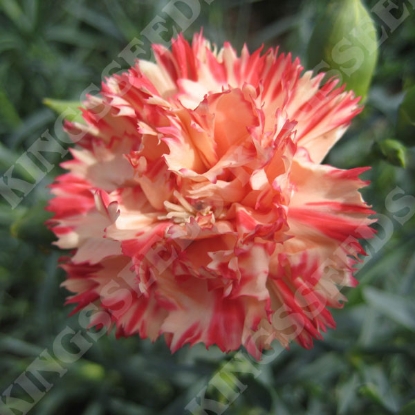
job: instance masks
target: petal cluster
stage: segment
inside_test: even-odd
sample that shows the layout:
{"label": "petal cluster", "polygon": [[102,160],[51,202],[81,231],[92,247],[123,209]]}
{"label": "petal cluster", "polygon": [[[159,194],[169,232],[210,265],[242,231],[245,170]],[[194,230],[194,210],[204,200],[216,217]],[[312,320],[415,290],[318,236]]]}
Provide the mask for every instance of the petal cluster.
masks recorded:
{"label": "petal cluster", "polygon": [[154,46],[155,63],[140,60],[127,72],[112,76],[103,84],[100,97],[88,97],[83,109],[84,123],[66,123],[67,132],[78,145],[71,151],[73,158],[62,165],[68,171],[51,186],[53,195],[48,208],[55,215],[49,224],[58,238],[57,245],[72,252],[62,261],[68,277],[63,285],[72,293],[67,302],[78,306],[74,309],[92,308],[91,326],[116,327],[118,336],[138,335],[154,340],[162,334],[173,351],[187,344],[217,345],[223,351],[237,350],[242,344],[257,359],[275,338],[285,346],[294,339],[306,348],[334,322],[327,307],[341,307],[344,300],[339,288],[354,285],[353,269],[363,251],[358,239],[372,237],[370,211],[357,190],[366,184],[358,176],[367,169],[341,170],[321,163],[328,151],[342,135],[352,119],[361,109],[353,94],[337,87],[334,80],[321,85],[322,78],[303,71],[299,61],[274,49],[249,53],[245,46],[239,57],[228,42],[219,51],[198,33],[189,44],[181,35],[174,41],[170,51],[159,45]]}

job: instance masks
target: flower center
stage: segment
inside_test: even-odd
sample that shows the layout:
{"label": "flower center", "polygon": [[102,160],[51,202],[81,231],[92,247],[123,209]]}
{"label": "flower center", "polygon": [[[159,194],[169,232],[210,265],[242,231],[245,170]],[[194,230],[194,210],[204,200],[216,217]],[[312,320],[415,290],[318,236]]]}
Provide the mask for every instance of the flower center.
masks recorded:
{"label": "flower center", "polygon": [[184,223],[189,222],[191,217],[210,216],[211,218],[211,222],[214,223],[215,221],[215,216],[212,211],[210,206],[205,206],[202,201],[197,201],[193,207],[176,189],[173,194],[177,200],[178,203],[173,203],[169,201],[165,201],[164,205],[167,211],[166,215],[159,216],[158,219],[161,220],[171,219],[175,223]]}

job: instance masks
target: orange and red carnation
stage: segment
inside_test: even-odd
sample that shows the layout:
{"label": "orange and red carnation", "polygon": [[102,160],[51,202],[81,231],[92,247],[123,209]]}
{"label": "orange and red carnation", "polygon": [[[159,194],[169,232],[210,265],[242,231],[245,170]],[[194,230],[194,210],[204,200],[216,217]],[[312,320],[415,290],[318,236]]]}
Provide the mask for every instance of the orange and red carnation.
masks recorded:
{"label": "orange and red carnation", "polygon": [[77,310],[90,307],[107,313],[93,313],[90,326],[115,326],[119,336],[137,335],[154,340],[163,334],[173,352],[186,344],[216,345],[225,352],[244,346],[257,359],[275,338],[286,347],[293,339],[305,347],[311,347],[313,338],[321,338],[321,332],[336,325],[327,307],[340,308],[344,300],[339,288],[354,285],[354,266],[364,251],[357,240],[372,237],[370,210],[357,190],[367,184],[358,177],[366,168],[343,170],[320,163],[361,109],[352,92],[345,92],[334,79],[322,85],[322,75],[313,77],[311,72],[304,73],[299,61],[272,49],[250,53],[245,46],[239,57],[228,42],[219,51],[198,33],[190,44],[181,37],[174,41],[171,52],[158,44],[154,46],[155,62],[139,61],[129,71],[106,79],[99,97],[89,97],[84,104],[84,123],[67,123],[66,129],[77,145],[71,152],[73,158],[62,165],[69,172],[60,176],[52,186],[53,197],[48,207],[55,215],[50,223],[60,248],[71,250],[72,256],[62,264],[68,275],[64,285],[73,294],[68,300]]}

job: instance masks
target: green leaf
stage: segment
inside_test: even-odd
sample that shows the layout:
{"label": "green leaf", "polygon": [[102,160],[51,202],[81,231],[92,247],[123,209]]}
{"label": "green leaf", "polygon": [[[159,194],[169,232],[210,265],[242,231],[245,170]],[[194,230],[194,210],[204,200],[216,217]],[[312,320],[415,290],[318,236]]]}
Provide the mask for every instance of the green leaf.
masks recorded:
{"label": "green leaf", "polygon": [[22,240],[42,246],[49,246],[51,242],[55,239],[53,233],[47,229],[44,222],[51,217],[51,213],[46,211],[42,206],[38,206],[31,209],[21,217],[12,223],[10,230],[13,236]]}
{"label": "green leaf", "polygon": [[131,20],[129,16],[126,14],[118,1],[109,0],[105,0],[105,4],[114,20],[117,25],[117,29],[123,34],[126,40],[132,39],[140,36],[140,31],[138,30],[138,26],[135,22]]}
{"label": "green leaf", "polygon": [[18,158],[19,158],[19,154],[9,149],[5,146],[0,143],[0,169],[4,172],[10,168],[14,168],[14,175],[18,175],[27,181],[31,183],[34,181],[33,177],[36,177],[36,171],[32,168],[23,165],[19,163],[15,163]]}
{"label": "green leaf", "polygon": [[45,30],[45,35],[49,41],[66,43],[68,44],[77,46],[79,48],[100,50],[98,49],[104,49],[105,51],[105,46],[102,42],[102,37],[94,34],[87,33],[86,31],[82,31],[78,28],[74,27],[69,27],[61,25],[56,25]]}
{"label": "green leaf", "polygon": [[105,413],[104,403],[99,401],[94,401],[90,403],[83,413],[83,415],[104,415]]}
{"label": "green leaf", "polygon": [[43,351],[42,347],[34,344],[29,343],[19,339],[14,338],[10,336],[3,336],[0,340],[0,351],[5,354],[14,352],[13,353],[20,356],[29,357],[33,357],[38,355]]}
{"label": "green leaf", "polygon": [[2,0],[0,3],[0,10],[2,10],[15,25],[18,28],[23,32],[26,32],[29,27],[29,23],[26,16],[24,15],[22,10],[19,4],[16,0]]}
{"label": "green leaf", "polygon": [[361,370],[364,382],[364,383],[359,390],[359,392],[379,405],[391,412],[396,413],[398,408],[397,399],[394,393],[394,388],[384,370],[381,366],[369,365],[363,364]]}
{"label": "green leaf", "polygon": [[370,15],[360,0],[331,0],[327,6],[319,21],[315,27],[308,46],[308,67],[319,72],[323,71],[327,73],[326,79],[334,76],[339,78],[346,85],[346,89],[353,90],[356,94],[365,98],[368,91],[377,61],[378,50],[376,30]]}
{"label": "green leaf", "polygon": [[354,372],[353,376],[349,377],[346,382],[342,383],[337,389],[337,411],[338,415],[342,415],[348,413],[351,408],[352,408],[353,404],[356,400],[357,390],[359,384],[359,380],[358,375]]}
{"label": "green leaf", "polygon": [[122,41],[123,37],[111,18],[100,12],[91,8],[84,6],[79,2],[75,4],[71,2],[66,7],[67,12],[74,15],[80,20],[84,22],[94,28],[100,31],[103,35],[113,37],[117,39]]}
{"label": "green leaf", "polygon": [[82,105],[79,101],[70,101],[58,100],[47,98],[46,97],[43,101],[44,104],[53,110],[57,113],[61,114],[65,114],[65,119],[74,122],[83,122],[82,113],[80,109]]}
{"label": "green leaf", "polygon": [[251,378],[247,378],[242,381],[247,387],[245,398],[251,407],[262,408],[266,410],[268,414],[270,412],[273,406],[273,397],[271,388],[267,385],[263,383],[256,379]]}
{"label": "green leaf", "polygon": [[371,287],[367,287],[362,291],[365,299],[369,305],[379,312],[407,328],[415,331],[415,306],[413,302],[401,296],[388,293]]}
{"label": "green leaf", "polygon": [[54,117],[52,113],[46,108],[41,108],[41,109],[34,111],[26,118],[22,119],[22,123],[10,136],[7,141],[7,142],[11,148],[15,148],[22,144],[22,141],[27,138],[33,138],[33,134],[40,134],[44,132],[46,127],[48,123],[54,121]]}
{"label": "green leaf", "polygon": [[411,146],[415,146],[415,86],[412,86],[406,93],[404,99],[399,108],[398,112],[398,116],[396,128],[396,135],[398,139],[407,144]]}
{"label": "green leaf", "polygon": [[2,120],[4,124],[6,124],[12,128],[15,128],[19,126],[21,122],[20,118],[12,102],[8,98],[4,90],[0,86],[0,120]]}
{"label": "green leaf", "polygon": [[131,402],[117,398],[110,397],[108,404],[110,413],[114,413],[128,415],[148,415],[154,412],[150,412],[150,410],[133,402]]}
{"label": "green leaf", "polygon": [[23,46],[21,39],[14,34],[12,33],[8,33],[4,31],[0,33],[0,53],[11,50],[16,49],[21,49]]}
{"label": "green leaf", "polygon": [[413,400],[402,408],[398,414],[399,415],[411,415],[415,414],[415,400]]}
{"label": "green leaf", "polygon": [[30,26],[32,30],[34,29],[38,20],[39,15],[40,1],[42,0],[25,0],[23,4],[24,11],[27,18],[30,23]]}

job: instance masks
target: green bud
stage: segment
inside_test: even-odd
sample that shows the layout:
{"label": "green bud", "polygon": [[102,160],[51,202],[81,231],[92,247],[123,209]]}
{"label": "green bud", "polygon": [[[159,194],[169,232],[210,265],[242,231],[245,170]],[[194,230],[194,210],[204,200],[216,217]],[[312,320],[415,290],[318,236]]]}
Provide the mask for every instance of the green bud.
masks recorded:
{"label": "green bud", "polygon": [[80,102],[76,101],[71,101],[57,100],[46,98],[43,101],[44,104],[57,113],[64,115],[67,120],[74,122],[78,122],[82,123],[84,122],[80,108],[82,106]]}
{"label": "green bud", "polygon": [[402,167],[406,167],[406,147],[400,142],[396,140],[392,139],[387,139],[380,142],[374,143],[374,152],[380,155],[387,161],[391,164],[395,166]]}
{"label": "green bud", "polygon": [[398,139],[411,146],[415,145],[415,86],[413,86],[407,91],[402,103],[399,108],[398,112],[398,116],[396,130],[396,135]]}
{"label": "green bud", "polygon": [[364,99],[367,94],[376,64],[378,51],[376,30],[373,22],[368,12],[360,0],[331,0],[321,18],[317,23],[312,34],[308,47],[308,67],[316,72],[327,72],[326,80],[334,76],[340,79],[341,83],[346,83],[346,90],[352,90]]}

